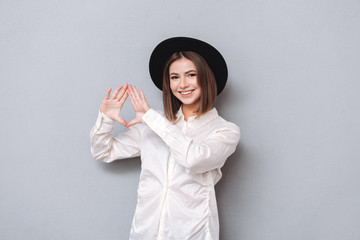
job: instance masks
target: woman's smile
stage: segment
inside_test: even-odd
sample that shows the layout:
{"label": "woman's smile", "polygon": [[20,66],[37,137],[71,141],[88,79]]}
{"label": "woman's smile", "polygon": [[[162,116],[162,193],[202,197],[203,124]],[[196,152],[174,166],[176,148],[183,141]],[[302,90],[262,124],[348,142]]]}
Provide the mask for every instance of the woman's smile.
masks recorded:
{"label": "woman's smile", "polygon": [[196,89],[192,90],[186,91],[182,91],[178,92],[180,93],[182,97],[190,97],[195,90]]}

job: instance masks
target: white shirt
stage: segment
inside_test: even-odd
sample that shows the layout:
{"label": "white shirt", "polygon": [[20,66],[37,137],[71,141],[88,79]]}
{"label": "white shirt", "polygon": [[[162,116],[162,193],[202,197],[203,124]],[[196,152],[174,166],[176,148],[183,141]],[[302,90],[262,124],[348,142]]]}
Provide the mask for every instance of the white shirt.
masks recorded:
{"label": "white shirt", "polygon": [[141,124],[137,124],[129,128],[129,130],[113,138],[112,133],[115,122],[100,112],[95,125],[91,131],[91,151],[94,158],[107,162],[119,159],[129,158],[141,155],[141,171],[139,183],[137,204],[130,235],[130,240],[214,240],[219,239],[219,228],[217,206],[214,187],[221,177],[220,169],[224,164],[226,160],[235,150],[240,137],[240,130],[235,124],[228,122],[219,116],[215,108],[211,110],[197,119],[194,116],[185,121],[181,109],[177,112],[177,119],[174,124],[167,120],[163,115],[152,109],[148,110],[143,116]]}

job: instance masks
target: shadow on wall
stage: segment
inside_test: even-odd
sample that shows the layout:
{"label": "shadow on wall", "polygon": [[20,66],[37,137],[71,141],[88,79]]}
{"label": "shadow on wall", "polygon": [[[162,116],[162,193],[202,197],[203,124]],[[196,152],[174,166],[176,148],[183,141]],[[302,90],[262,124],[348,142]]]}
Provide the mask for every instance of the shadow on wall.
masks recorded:
{"label": "shadow on wall", "polygon": [[104,171],[108,174],[123,175],[127,175],[131,174],[132,175],[140,172],[141,164],[140,156],[135,158],[131,158],[127,159],[116,160],[110,163],[106,163],[99,161],[99,164]]}
{"label": "shadow on wall", "polygon": [[[244,215],[241,211],[242,208],[237,207],[237,211],[235,212],[233,211],[234,207],[241,205],[242,197],[241,197],[246,190],[241,188],[241,186],[245,186],[240,182],[244,179],[242,170],[246,168],[245,166],[246,164],[245,160],[244,145],[240,142],[235,152],[228,158],[224,166],[221,170],[223,175],[222,177],[216,186],[217,206],[218,204],[220,227],[220,240],[233,239],[228,233],[238,233],[242,229],[239,225],[240,221],[240,216]],[[236,189],[233,188],[237,185]]]}

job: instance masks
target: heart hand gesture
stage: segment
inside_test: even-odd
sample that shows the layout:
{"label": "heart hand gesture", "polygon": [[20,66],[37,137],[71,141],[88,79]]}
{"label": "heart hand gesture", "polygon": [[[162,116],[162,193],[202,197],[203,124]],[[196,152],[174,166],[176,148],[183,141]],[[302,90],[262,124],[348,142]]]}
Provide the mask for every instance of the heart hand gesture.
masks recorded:
{"label": "heart hand gesture", "polygon": [[[129,127],[142,122],[142,117],[150,108],[145,98],[144,94],[142,90],[140,92],[140,96],[135,86],[130,85],[126,84],[124,86],[120,85],[113,93],[110,98],[110,94],[112,89],[110,87],[108,90],[105,97],[102,102],[100,109],[100,111],[112,120],[120,122],[123,126]],[[126,101],[128,96],[130,97],[130,100],[136,115],[135,119],[132,120],[127,123],[124,119],[119,116],[121,109]]]}

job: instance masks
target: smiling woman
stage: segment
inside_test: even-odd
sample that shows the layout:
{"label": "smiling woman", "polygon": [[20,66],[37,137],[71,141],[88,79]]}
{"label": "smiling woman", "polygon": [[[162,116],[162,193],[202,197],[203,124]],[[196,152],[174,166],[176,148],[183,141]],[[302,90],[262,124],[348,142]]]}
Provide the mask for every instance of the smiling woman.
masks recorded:
{"label": "smiling woman", "polygon": [[[159,44],[154,50],[150,59],[150,72],[152,79],[156,86],[163,90],[164,115],[150,108],[142,91],[138,92],[135,86],[128,85],[120,86],[111,94],[111,89],[108,90],[102,103],[97,121],[91,132],[91,150],[94,157],[105,162],[109,162],[119,159],[141,156],[141,171],[138,192],[138,199],[129,239],[136,240],[166,239],[213,240],[219,239],[219,226],[215,192],[215,185],[221,178],[221,168],[227,159],[235,150],[240,137],[240,131],[238,127],[220,117],[213,105],[217,95],[223,90],[227,77],[227,68],[224,60],[219,52],[209,44],[196,39],[180,37],[166,40]],[[136,118],[128,122],[120,117],[120,111],[128,96],[136,114]],[[115,120],[124,125],[130,129],[116,136],[112,137]]]}

